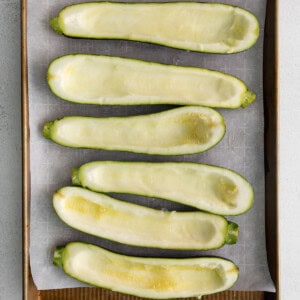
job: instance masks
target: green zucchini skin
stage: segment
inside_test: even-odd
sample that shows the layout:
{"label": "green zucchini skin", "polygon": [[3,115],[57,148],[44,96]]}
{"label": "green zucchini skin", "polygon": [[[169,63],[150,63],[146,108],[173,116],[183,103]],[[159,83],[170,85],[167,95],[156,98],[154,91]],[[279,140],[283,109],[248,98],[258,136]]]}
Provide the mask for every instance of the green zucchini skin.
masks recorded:
{"label": "green zucchini skin", "polygon": [[158,163],[142,162],[102,161],[93,161],[72,170],[72,183],[99,192],[107,193],[112,192],[119,193],[134,194],[165,199],[194,207],[200,210],[220,215],[239,215],[245,213],[252,207],[254,200],[254,192],[250,183],[239,174],[231,170],[224,168],[215,166],[196,163],[184,162],[162,162]]}
{"label": "green zucchini skin", "polygon": [[145,105],[162,104],[185,105],[226,108],[232,109],[241,107],[246,108],[256,99],[256,94],[248,88],[243,81],[231,75],[217,71],[202,68],[170,65],[120,57],[85,54],[71,54],[54,59],[48,67],[47,78],[48,85],[53,94],[66,101],[83,104],[106,105]]}
{"label": "green zucchini skin", "polygon": [[53,206],[59,218],[69,226],[85,233],[117,242],[136,246],[166,249],[189,250],[207,250],[220,248],[225,244],[235,244],[238,237],[238,225],[225,219],[224,217],[198,211],[194,212],[186,212],[166,211],[158,210],[131,203],[124,202],[108,196],[77,187],[63,187],[56,192],[53,196]]}
{"label": "green zucchini skin", "polygon": [[128,256],[115,253],[104,249],[95,245],[79,242],[71,242],[63,247],[57,247],[54,252],[53,263],[57,267],[62,268],[65,273],[71,277],[92,286],[100,287],[127,294],[152,299],[162,299],[196,297],[207,295],[223,291],[232,287],[237,280],[239,275],[238,267],[231,261],[223,258],[215,257],[179,258],[151,258]]}
{"label": "green zucchini skin", "polygon": [[206,151],[217,145],[224,136],[226,129],[225,121],[222,115],[213,109],[201,107],[182,107],[153,114],[125,117],[111,117],[103,118],[77,117],[73,116],[45,123],[43,129],[43,136],[61,145],[70,147],[85,148],[125,151],[140,153],[162,155],[177,155],[197,153]]}
{"label": "green zucchini skin", "polygon": [[[252,47],[256,42],[259,35],[259,22],[255,15],[248,11],[239,7],[224,4],[214,3],[181,2],[171,3],[126,3],[106,2],[92,3],[81,3],[68,6],[61,10],[58,15],[50,20],[51,27],[58,33],[69,37],[99,39],[118,39],[152,43],[179,49],[202,52],[227,54],[244,51]],[[116,20],[120,20],[121,28]],[[87,23],[83,23],[85,16]],[[207,31],[211,35],[206,35]],[[92,16],[87,17],[88,13]]]}

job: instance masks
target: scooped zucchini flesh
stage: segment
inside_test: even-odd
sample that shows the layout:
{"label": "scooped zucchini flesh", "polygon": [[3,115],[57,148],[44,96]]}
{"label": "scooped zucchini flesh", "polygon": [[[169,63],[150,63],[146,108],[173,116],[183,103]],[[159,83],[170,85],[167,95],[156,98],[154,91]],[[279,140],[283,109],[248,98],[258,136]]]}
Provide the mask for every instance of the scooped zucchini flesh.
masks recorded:
{"label": "scooped zucchini flesh", "polygon": [[177,48],[203,52],[218,53],[231,53],[243,51],[254,45],[259,35],[259,24],[257,18],[251,13],[239,7],[221,4],[194,3],[116,3],[102,2],[104,3],[82,3],[69,6],[61,10],[58,17],[51,19],[50,23],[57,33],[72,37],[104,39],[120,39],[154,43]]}
{"label": "scooped zucchini flesh", "polygon": [[240,175],[228,169],[219,167],[195,163],[172,162],[157,163],[139,162],[97,161],[85,164],[78,168],[73,169],[72,176],[72,182],[95,191],[135,194],[166,199],[177,202],[197,208],[201,210],[221,215],[236,215],[244,213],[252,206],[254,197],[252,188],[248,181]]}
{"label": "scooped zucchini flesh", "polygon": [[225,133],[225,123],[222,115],[213,109],[200,107],[183,107],[158,113],[137,116],[96,118],[79,116],[65,117],[61,119],[45,123],[43,130],[43,135],[57,143],[68,147],[90,148],[137,152],[151,154],[174,155],[203,152],[215,146],[223,137]]}
{"label": "scooped zucchini flesh", "polygon": [[73,102],[87,104],[120,105],[159,104],[171,104],[194,105],[229,108],[245,107],[255,100],[255,94],[249,90],[244,82],[228,74],[200,68],[166,65],[132,59],[108,56],[80,54],[72,54],[55,59],[49,66],[47,76],[49,86],[53,93],[63,99]]}
{"label": "scooped zucchini flesh", "polygon": [[57,191],[53,197],[53,206],[58,216],[68,225],[76,229],[89,234],[115,241],[136,246],[163,248],[164,249],[192,249],[203,250],[220,248],[226,243],[232,244],[236,243],[238,232],[238,225],[227,221],[224,217],[202,212],[185,212],[165,211],[159,210],[118,200],[114,198],[82,188],[76,187],[64,187]]}
{"label": "scooped zucchini flesh", "polygon": [[114,253],[94,245],[77,242],[72,242],[63,247],[57,247],[54,253],[53,263],[57,266],[62,268],[66,274],[80,281],[87,283],[91,285],[105,288],[127,294],[153,299],[181,298],[198,296],[210,294],[222,291],[228,289],[236,282],[239,272],[237,267],[233,262],[221,258],[207,257],[182,259],[168,258],[148,258],[128,256]]}

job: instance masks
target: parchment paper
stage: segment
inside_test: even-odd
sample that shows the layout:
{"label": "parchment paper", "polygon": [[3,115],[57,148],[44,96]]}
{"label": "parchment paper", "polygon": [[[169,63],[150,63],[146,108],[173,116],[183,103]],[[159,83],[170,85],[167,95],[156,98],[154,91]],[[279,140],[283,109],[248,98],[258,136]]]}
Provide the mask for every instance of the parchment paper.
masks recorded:
{"label": "parchment paper", "polygon": [[[33,278],[38,289],[53,289],[85,286],[79,282],[70,278],[52,264],[53,249],[57,246],[72,241],[87,241],[118,252],[131,255],[177,257],[216,255],[233,260],[240,268],[240,277],[234,287],[235,290],[256,290],[275,291],[269,273],[266,258],[264,220],[264,157],[263,136],[264,132],[262,78],[263,33],[266,0],[229,0],[220,2],[241,6],[253,12],[259,18],[261,33],[256,45],[248,51],[237,54],[223,55],[196,53],[143,43],[105,40],[101,41],[72,39],[57,35],[49,26],[49,18],[57,15],[58,11],[65,6],[80,1],[70,0],[53,1],[28,0],[28,46],[29,80],[31,175],[30,261]],[[136,58],[151,61],[188,66],[196,66],[219,70],[240,77],[257,95],[257,100],[246,109],[230,110],[220,110],[226,119],[227,131],[225,138],[213,149],[201,154],[182,156],[151,156],[117,152],[72,149],[63,147],[43,138],[41,131],[44,122],[69,115],[112,116],[143,114],[171,108],[171,106],[131,106],[126,107],[92,106],[67,103],[53,95],[48,88],[46,80],[47,65],[55,58],[68,53],[92,53]],[[132,247],[89,236],[72,229],[59,220],[52,207],[52,194],[60,187],[71,184],[70,175],[71,169],[92,160],[161,161],[191,161],[217,165],[233,169],[247,178],[254,187],[255,193],[255,203],[252,209],[244,215],[230,218],[240,225],[240,233],[238,243],[233,246],[227,246],[215,251],[170,251]],[[188,208],[170,202],[144,197],[116,195],[120,198],[158,208],[184,210]]]}

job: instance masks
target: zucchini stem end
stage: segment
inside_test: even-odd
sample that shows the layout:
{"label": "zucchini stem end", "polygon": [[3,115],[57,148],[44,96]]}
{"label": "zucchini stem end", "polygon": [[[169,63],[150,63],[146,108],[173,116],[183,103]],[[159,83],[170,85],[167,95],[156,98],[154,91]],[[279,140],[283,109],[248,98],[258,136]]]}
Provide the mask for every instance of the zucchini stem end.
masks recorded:
{"label": "zucchini stem end", "polygon": [[81,185],[81,183],[79,177],[79,168],[73,168],[71,173],[72,183],[72,184],[77,185]]}
{"label": "zucchini stem end", "polygon": [[50,139],[51,137],[52,125],[53,127],[54,122],[46,122],[43,127],[43,136],[46,138]]}
{"label": "zucchini stem end", "polygon": [[55,17],[50,19],[50,24],[53,29],[54,29],[57,34],[62,35],[63,33],[63,32],[59,24],[59,20],[58,17]]}
{"label": "zucchini stem end", "polygon": [[239,228],[238,224],[234,223],[235,222],[228,221],[228,226],[226,238],[225,243],[230,245],[235,244],[236,244],[238,238]]}
{"label": "zucchini stem end", "polygon": [[61,268],[63,267],[63,263],[62,260],[63,254],[65,247],[63,246],[59,246],[57,247],[56,247],[54,252],[53,259],[53,264],[58,267]]}
{"label": "zucchini stem end", "polygon": [[249,90],[247,90],[245,94],[243,104],[242,102],[242,107],[245,108],[251,104],[256,98],[256,94],[253,92]]}

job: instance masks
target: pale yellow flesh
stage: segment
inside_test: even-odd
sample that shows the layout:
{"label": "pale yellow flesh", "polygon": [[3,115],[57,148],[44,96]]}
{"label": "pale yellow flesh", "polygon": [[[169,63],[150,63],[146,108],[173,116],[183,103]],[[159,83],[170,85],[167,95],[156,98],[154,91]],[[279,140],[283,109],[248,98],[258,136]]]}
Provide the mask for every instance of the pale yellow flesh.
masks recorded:
{"label": "pale yellow flesh", "polygon": [[246,180],[236,173],[226,169],[205,165],[189,163],[147,163],[107,162],[91,162],[80,167],[77,176],[81,185],[96,191],[137,194],[167,199],[199,208],[199,209],[223,215],[234,215],[243,213],[250,208],[253,202],[253,191],[251,186]]}
{"label": "pale yellow flesh", "polygon": [[53,204],[56,211],[60,218],[70,226],[90,234],[102,237],[120,242],[137,246],[180,249],[211,249],[221,247],[225,242],[227,231],[227,222],[224,217],[198,212],[193,212],[185,213],[161,211],[120,201],[98,193],[92,192],[82,188],[74,187],[65,187],[56,192],[53,198]]}
{"label": "pale yellow flesh", "polygon": [[248,101],[249,96],[253,100],[253,95],[242,81],[232,76],[220,72],[197,68],[180,67],[146,62],[130,59],[114,57],[89,55],[67,55],[52,62],[48,70],[48,82],[51,89],[56,95],[66,100],[82,103],[119,105],[142,104],[157,104],[162,103],[209,106],[214,107],[239,107]]}
{"label": "pale yellow flesh", "polygon": [[63,267],[66,273],[78,279],[93,285],[104,287],[121,292],[154,299],[172,298],[198,296],[212,293],[227,289],[232,286],[237,279],[238,275],[238,270],[232,262],[222,259],[212,258],[184,259],[158,259],[131,257],[115,254],[95,246],[81,243],[69,243],[64,251],[63,258]]}
{"label": "pale yellow flesh", "polygon": [[230,53],[242,51],[252,46],[256,41],[259,31],[259,25],[257,19],[250,13],[240,8],[226,5],[216,4],[194,3],[174,3],[154,4],[144,3],[136,4],[106,3],[92,3],[94,4],[74,5],[63,9],[58,18],[58,25],[64,34],[75,37],[125,39],[150,42],[156,43],[178,48],[188,49],[196,51],[224,53]]}
{"label": "pale yellow flesh", "polygon": [[197,107],[185,107],[160,113],[142,116],[114,118],[100,118],[68,117],[54,122],[50,138],[63,145],[74,147],[95,148],[161,154],[171,154],[192,153],[205,151],[215,145],[223,136],[225,132],[225,126],[224,121],[221,115],[212,109]]}

